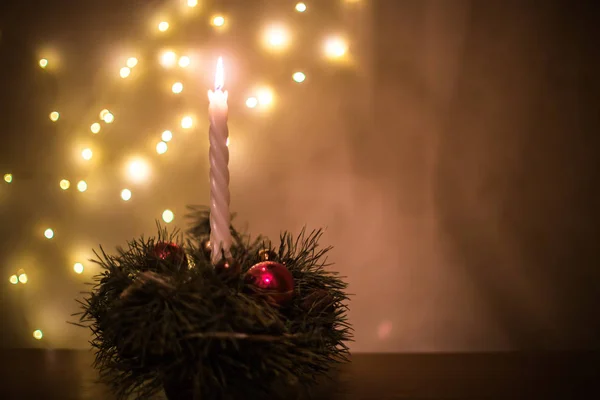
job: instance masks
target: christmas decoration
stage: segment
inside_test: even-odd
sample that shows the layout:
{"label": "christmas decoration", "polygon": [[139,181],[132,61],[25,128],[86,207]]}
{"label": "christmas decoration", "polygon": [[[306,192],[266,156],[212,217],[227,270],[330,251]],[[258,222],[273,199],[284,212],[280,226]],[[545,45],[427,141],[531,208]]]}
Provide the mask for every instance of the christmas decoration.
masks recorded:
{"label": "christmas decoration", "polygon": [[267,261],[272,260],[270,261],[276,260],[277,256],[277,255],[273,250],[269,249],[263,249],[259,251],[259,259],[262,261]]}
{"label": "christmas decoration", "polygon": [[164,261],[170,264],[176,268],[188,268],[188,263],[187,258],[185,252],[181,247],[174,243],[170,242],[159,242],[154,245],[153,251],[153,255],[159,259]]}
{"label": "christmas decoration", "polygon": [[200,249],[201,247],[202,252],[207,259],[211,259],[211,247],[210,240],[207,239],[207,240],[202,241],[201,244]]}
{"label": "christmas decoration", "polygon": [[[183,242],[176,232],[170,235],[161,228],[157,238],[133,240],[114,255],[108,255],[101,248],[96,261],[104,271],[96,277],[97,285],[81,303],[83,311],[78,324],[90,328],[93,334],[92,345],[96,351],[95,365],[103,382],[107,383],[118,398],[148,399],[163,390],[170,399],[186,400],[249,399],[273,399],[289,395],[286,388],[295,392],[314,383],[338,363],[347,361],[348,349],[345,342],[351,339],[352,331],[346,319],[346,285],[335,273],[327,271],[325,257],[330,248],[319,248],[322,231],[302,232],[296,237],[285,231],[275,249],[279,262],[268,260],[254,265],[258,254],[268,240],[259,236],[253,240],[231,227],[232,244],[230,250],[232,258],[213,265],[204,248],[210,227],[208,209],[195,207],[189,215],[192,221],[184,246],[172,244]],[[159,270],[150,272],[147,268],[148,255],[159,259]],[[186,254],[194,268],[178,268]],[[222,273],[239,269],[240,273]],[[273,302],[287,306],[275,307]]]}
{"label": "christmas decoration", "polygon": [[294,280],[292,275],[286,267],[279,263],[271,261],[264,261],[255,265],[249,269],[245,276],[245,282],[253,292],[267,297],[272,302],[278,305],[284,305],[290,302],[292,298],[294,289]]}

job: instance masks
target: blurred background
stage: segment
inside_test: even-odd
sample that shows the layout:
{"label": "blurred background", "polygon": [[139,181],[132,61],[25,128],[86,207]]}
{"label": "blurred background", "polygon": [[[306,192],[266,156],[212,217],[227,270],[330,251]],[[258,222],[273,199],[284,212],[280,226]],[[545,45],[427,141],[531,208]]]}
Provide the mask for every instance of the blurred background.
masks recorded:
{"label": "blurred background", "polygon": [[428,352],[600,348],[598,237],[597,150],[600,112],[595,13],[584,3],[486,0],[349,0],[289,1],[241,0],[89,1],[59,0],[52,2],[4,1],[0,7],[0,176],[0,347],[88,348],[89,332],[66,323],[79,308],[75,301],[99,269],[88,261],[101,243],[108,251],[132,238],[155,233],[155,219],[185,229],[186,204],[209,204],[207,91],[212,85],[217,56],[224,57],[230,111],[231,193],[238,228],[276,238],[281,230],[327,227],[324,244],[333,244],[334,268],[347,278],[353,298],[350,315],[356,330],[355,352]]}

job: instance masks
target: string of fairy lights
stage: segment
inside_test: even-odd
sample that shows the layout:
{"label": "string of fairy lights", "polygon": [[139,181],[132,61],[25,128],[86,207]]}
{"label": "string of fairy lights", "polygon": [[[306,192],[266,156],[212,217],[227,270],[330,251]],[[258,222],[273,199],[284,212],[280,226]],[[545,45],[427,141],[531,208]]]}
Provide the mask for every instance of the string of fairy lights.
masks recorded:
{"label": "string of fairy lights", "polygon": [[[284,51],[291,45],[291,32],[284,24],[275,23],[265,26],[261,44],[270,51]],[[322,55],[333,62],[342,62],[347,59],[349,47],[346,38],[342,35],[335,35],[324,38],[322,45]],[[275,96],[272,88],[260,87],[245,99],[245,106],[250,109],[268,109],[273,105]],[[193,61],[189,55],[176,53],[170,49],[159,54],[159,63],[165,69],[181,68],[185,69],[191,66]],[[125,167],[132,182],[141,182],[148,179],[150,169],[147,161],[142,159],[132,159]],[[114,124],[117,118],[110,109],[102,109],[98,114],[98,120],[89,125],[90,135],[97,135],[102,131],[103,125]],[[134,56],[128,57],[118,72],[121,79],[128,79],[141,62]],[[155,146],[157,155],[165,154],[174,135],[172,130],[163,130]],[[58,183],[58,188],[63,191],[75,189],[82,194],[88,190],[88,181],[80,180],[73,185],[70,180],[63,178]],[[214,14],[208,17],[208,22],[213,29],[218,30],[226,29],[229,23],[226,15]],[[11,285],[27,284],[29,277],[24,269],[20,269],[17,273],[10,276],[9,281]],[[168,32],[175,21],[164,19],[156,23],[156,30],[161,34]],[[310,2],[292,2],[294,11],[302,14],[310,12]],[[304,84],[307,78],[305,72],[299,70],[291,72],[290,77],[296,84]],[[195,123],[191,115],[183,115],[179,123],[182,130],[191,129]],[[86,162],[94,159],[94,151],[92,147],[87,146],[81,149],[80,157]],[[180,80],[171,84],[171,92],[176,95],[184,92],[184,85]],[[48,56],[39,60],[38,64],[40,68],[45,69],[52,67],[53,61],[52,57]],[[133,194],[130,188],[124,188],[119,192],[123,202],[131,201]],[[175,218],[173,211],[167,209],[162,212],[162,220],[167,224],[172,222]],[[59,110],[50,110],[48,117],[53,123],[60,123],[61,115]],[[199,6],[199,0],[180,0],[186,8],[193,9]],[[42,234],[46,240],[53,240],[56,234],[51,227],[47,227]],[[3,177],[5,184],[10,184],[19,177],[8,171]],[[82,274],[85,268],[83,262],[75,262],[72,270],[77,274]],[[32,337],[40,341],[44,335],[41,329],[36,329]],[[339,0],[345,3],[357,3],[361,0]]]}

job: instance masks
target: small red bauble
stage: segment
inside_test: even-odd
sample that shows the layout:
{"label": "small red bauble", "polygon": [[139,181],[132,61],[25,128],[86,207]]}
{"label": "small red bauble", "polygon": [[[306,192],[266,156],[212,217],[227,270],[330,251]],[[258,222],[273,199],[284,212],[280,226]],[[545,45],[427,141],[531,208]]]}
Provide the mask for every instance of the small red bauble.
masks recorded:
{"label": "small red bauble", "polygon": [[188,262],[187,257],[184,250],[178,245],[174,243],[166,242],[159,242],[154,245],[153,252],[154,256],[171,264],[172,266],[180,268],[188,268]]}
{"label": "small red bauble", "polygon": [[272,302],[279,305],[285,305],[293,298],[294,284],[293,276],[283,264],[271,261],[264,261],[254,265],[248,270],[245,276],[245,283],[257,293],[264,295]]}

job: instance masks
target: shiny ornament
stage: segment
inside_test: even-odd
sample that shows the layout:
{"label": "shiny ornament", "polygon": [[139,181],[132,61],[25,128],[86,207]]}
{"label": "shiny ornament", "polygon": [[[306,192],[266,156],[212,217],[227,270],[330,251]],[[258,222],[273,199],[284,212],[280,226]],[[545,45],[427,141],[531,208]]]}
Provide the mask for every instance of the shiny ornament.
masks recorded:
{"label": "shiny ornament", "polygon": [[200,248],[205,258],[209,260],[211,259],[211,245],[210,240],[206,239],[208,240],[203,240],[201,243]]}
{"label": "shiny ornament", "polygon": [[270,301],[278,305],[285,305],[293,298],[294,284],[293,277],[289,270],[282,264],[272,261],[264,261],[255,265],[249,269],[245,276],[245,281],[249,288],[254,292],[261,295],[265,295]]}
{"label": "shiny ornament", "polygon": [[154,245],[153,251],[153,255],[157,258],[164,261],[169,264],[176,269],[188,268],[188,262],[187,257],[184,250],[178,245],[174,243],[166,242],[159,242]]}
{"label": "shiny ornament", "polygon": [[229,278],[237,277],[241,272],[241,265],[236,261],[231,259],[229,260],[225,259],[221,259],[214,267],[216,272],[221,276]]}
{"label": "shiny ornament", "polygon": [[259,251],[259,259],[262,261],[274,261],[277,257],[277,255],[273,250],[269,249],[263,249]]}

